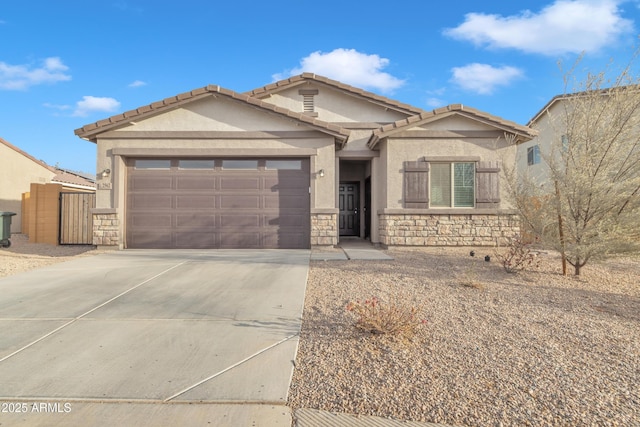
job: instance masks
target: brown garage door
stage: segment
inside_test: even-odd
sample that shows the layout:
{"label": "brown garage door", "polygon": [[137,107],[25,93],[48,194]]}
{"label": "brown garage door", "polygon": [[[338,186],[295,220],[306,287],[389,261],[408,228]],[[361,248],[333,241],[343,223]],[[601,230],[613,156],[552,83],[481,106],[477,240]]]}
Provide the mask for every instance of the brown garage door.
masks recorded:
{"label": "brown garage door", "polygon": [[309,159],[130,159],[128,163],[126,236],[128,248],[310,248]]}

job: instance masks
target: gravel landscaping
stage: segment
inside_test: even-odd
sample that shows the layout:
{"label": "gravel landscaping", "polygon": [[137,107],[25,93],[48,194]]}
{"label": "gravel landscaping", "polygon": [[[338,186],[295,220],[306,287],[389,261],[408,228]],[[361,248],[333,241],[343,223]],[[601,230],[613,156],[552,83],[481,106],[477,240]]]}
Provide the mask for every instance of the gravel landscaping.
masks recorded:
{"label": "gravel landscaping", "polygon": [[0,248],[0,277],[6,276],[61,262],[70,260],[80,255],[85,256],[95,254],[99,252],[94,246],[86,245],[73,245],[57,246],[48,244],[36,243],[29,243],[27,236],[20,234],[12,234],[11,239],[11,246],[8,248]]}
{"label": "gravel landscaping", "polygon": [[[508,275],[492,257],[491,262],[484,262],[484,255],[493,255],[493,249],[475,248],[476,257],[469,257],[470,248],[401,248],[388,251],[395,261],[313,261],[309,276],[301,337],[289,402],[293,409],[302,408],[467,426],[635,426],[640,424],[640,258],[619,258],[585,267],[580,278],[561,276],[559,258],[553,253],[541,253],[537,270]],[[375,297],[383,301],[420,306],[425,320],[411,341],[367,333],[354,328],[354,317],[344,308],[351,301]]]}

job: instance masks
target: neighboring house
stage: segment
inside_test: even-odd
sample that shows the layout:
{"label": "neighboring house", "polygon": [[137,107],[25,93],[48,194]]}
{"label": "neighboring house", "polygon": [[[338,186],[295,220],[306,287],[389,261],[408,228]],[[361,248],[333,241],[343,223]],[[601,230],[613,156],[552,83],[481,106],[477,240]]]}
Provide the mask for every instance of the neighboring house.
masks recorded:
{"label": "neighboring house", "polygon": [[[637,100],[637,86],[622,86],[612,90],[622,96],[611,100],[607,98],[612,93],[611,89],[596,90],[557,95],[539,110],[526,125],[537,132],[535,137],[517,146],[516,167],[520,176],[527,175],[535,180],[544,188],[554,191],[549,179],[550,171],[545,159],[560,159],[563,152],[568,151],[572,132],[577,134],[579,140],[590,136],[595,141],[615,138],[619,139],[628,134],[635,140],[637,133],[636,128],[630,123],[638,124],[639,119],[636,113],[633,119],[628,119],[619,122],[624,124],[617,128],[609,125],[611,118],[606,114],[615,114],[615,110],[629,108],[626,104],[624,97],[628,90],[632,90]],[[582,113],[575,113],[574,108],[579,108]],[[634,107],[636,101],[632,101],[628,105]],[[606,100],[612,101],[607,107]],[[567,126],[573,127],[568,130]]]}
{"label": "neighboring house", "polygon": [[33,182],[42,184],[50,182],[56,174],[46,163],[36,159],[19,148],[0,138],[0,211],[5,211],[14,212],[18,215],[12,217],[11,229],[12,233],[17,233],[21,232],[22,226],[22,194],[30,191],[30,186]]}
{"label": "neighboring house", "polygon": [[357,236],[384,245],[493,245],[518,232],[519,224],[510,206],[500,196],[504,182],[500,161],[515,162],[516,144],[532,139],[534,132],[529,128],[462,105],[453,105],[428,112],[315,74],[306,73],[242,94],[216,86],[207,86],[90,124],[74,131],[79,136],[97,144],[98,185],[94,224],[94,244],[134,248],[307,248],[318,245],[336,245],[343,236]]}
{"label": "neighboring house", "polygon": [[537,135],[532,139],[524,142],[517,147],[516,164],[516,168],[519,174],[525,174],[534,178],[544,187],[549,185],[548,179],[549,171],[542,155],[550,155],[552,150],[556,150],[563,144],[568,143],[564,128],[563,121],[565,102],[572,95],[559,95],[554,97],[539,111],[534,116],[527,124],[527,126],[537,131]]}
{"label": "neighboring house", "polygon": [[47,165],[45,162],[36,159],[27,153],[0,137],[0,211],[14,212],[18,215],[12,216],[11,233],[19,233],[22,229],[22,194],[30,191],[31,184],[40,184],[55,183],[62,184],[65,191],[95,191],[95,184],[92,180],[77,173],[67,171]]}

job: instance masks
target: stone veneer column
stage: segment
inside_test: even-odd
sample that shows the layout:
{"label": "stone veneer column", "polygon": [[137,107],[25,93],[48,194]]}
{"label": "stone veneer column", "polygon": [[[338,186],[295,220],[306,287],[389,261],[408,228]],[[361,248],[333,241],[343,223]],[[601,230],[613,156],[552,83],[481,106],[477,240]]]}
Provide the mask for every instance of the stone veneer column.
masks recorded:
{"label": "stone veneer column", "polygon": [[337,216],[337,213],[311,213],[311,234],[310,239],[311,246],[318,246],[337,245],[338,241]]}
{"label": "stone veneer column", "polygon": [[99,214],[93,214],[93,244],[99,246],[118,246],[120,241],[120,222],[117,213]]}

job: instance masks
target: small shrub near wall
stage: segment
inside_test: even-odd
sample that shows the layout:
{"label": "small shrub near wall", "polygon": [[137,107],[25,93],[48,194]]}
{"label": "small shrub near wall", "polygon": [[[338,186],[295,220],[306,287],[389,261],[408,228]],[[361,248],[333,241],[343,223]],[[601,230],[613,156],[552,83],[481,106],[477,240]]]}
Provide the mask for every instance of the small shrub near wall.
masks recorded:
{"label": "small shrub near wall", "polygon": [[498,250],[494,254],[503,267],[506,272],[511,273],[516,273],[524,270],[537,268],[539,264],[539,261],[536,254],[531,249],[531,245],[519,236],[517,236],[510,239],[506,249]]}

